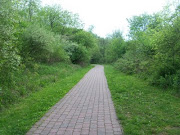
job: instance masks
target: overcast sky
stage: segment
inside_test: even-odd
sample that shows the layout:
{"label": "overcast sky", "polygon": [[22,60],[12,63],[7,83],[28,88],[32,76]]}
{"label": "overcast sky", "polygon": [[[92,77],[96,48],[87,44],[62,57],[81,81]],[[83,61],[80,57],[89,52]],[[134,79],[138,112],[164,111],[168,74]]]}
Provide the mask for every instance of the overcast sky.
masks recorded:
{"label": "overcast sky", "polygon": [[127,18],[129,18],[135,15],[139,15],[143,13],[147,13],[151,14],[155,12],[157,12],[163,9],[163,5],[164,7],[167,3],[167,0],[42,0],[43,5],[49,5],[60,4],[62,8],[72,12],[74,13],[78,13],[80,17],[80,19],[84,22],[85,26],[85,30],[86,29],[91,25],[95,27],[93,31],[93,32],[102,37],[104,37],[108,34],[112,33],[112,31],[119,29],[126,35],[128,32],[128,25]]}

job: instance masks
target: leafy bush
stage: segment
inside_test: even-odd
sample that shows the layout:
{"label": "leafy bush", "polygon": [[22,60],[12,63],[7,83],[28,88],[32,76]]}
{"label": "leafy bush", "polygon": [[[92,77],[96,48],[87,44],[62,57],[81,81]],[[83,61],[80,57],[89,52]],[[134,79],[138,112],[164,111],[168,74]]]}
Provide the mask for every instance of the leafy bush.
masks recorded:
{"label": "leafy bush", "polygon": [[47,31],[47,30],[36,25],[34,25],[29,27],[28,27],[23,34],[22,41],[22,47],[21,54],[25,61],[28,60],[29,57],[38,62],[47,62],[49,63],[61,61],[66,61],[68,58],[62,46],[61,39],[60,37],[55,35],[51,32]]}
{"label": "leafy bush", "polygon": [[105,52],[105,58],[107,63],[112,63],[116,61],[123,56],[123,53],[124,55],[126,51],[125,42],[122,36],[122,33],[119,31],[115,31],[111,36],[109,40],[110,40]]}
{"label": "leafy bush", "polygon": [[92,48],[96,46],[96,40],[94,36],[89,32],[88,32],[81,30],[79,31],[78,31],[73,35],[71,39],[72,41],[82,45],[83,46],[87,48],[85,49],[88,49]]}
{"label": "leafy bush", "polygon": [[130,60],[121,58],[117,60],[114,65],[116,69],[120,70],[122,72],[129,74],[133,74],[134,73],[133,69],[134,71],[134,63]]}
{"label": "leafy bush", "polygon": [[63,38],[59,35],[54,35],[54,37],[52,41],[51,40],[51,44],[48,44],[47,49],[48,51],[49,49],[49,57],[48,62],[52,63],[53,62],[61,62],[59,61],[69,62],[69,57],[67,53],[65,52],[64,47],[64,43]]}
{"label": "leafy bush", "polygon": [[173,81],[173,87],[176,89],[179,94],[180,94],[180,70],[178,70],[174,76]]}
{"label": "leafy bush", "polygon": [[70,42],[64,46],[65,51],[66,51],[70,58],[72,63],[76,64],[85,65],[89,63],[90,58],[89,53],[85,47],[81,45],[79,45],[76,43]]}
{"label": "leafy bush", "polygon": [[132,19],[128,20],[130,25],[129,41],[126,42],[126,50],[125,54],[120,57],[116,54],[121,54],[121,52],[116,53],[118,50],[112,43],[117,43],[111,41],[111,45],[110,44],[106,51],[107,53],[107,57],[108,62],[114,62],[118,57],[119,58],[115,63],[115,67],[119,70],[126,73],[131,74],[135,74],[143,78],[148,80],[151,84],[160,86],[164,88],[173,88],[179,91],[179,81],[180,59],[180,32],[179,5],[174,13],[168,14],[166,10],[156,14],[150,15],[145,14],[138,16],[134,16]]}
{"label": "leafy bush", "polygon": [[13,88],[15,85],[15,80],[14,82],[15,75],[15,71],[16,73],[19,69],[21,62],[21,58],[18,54],[19,52],[17,48],[16,40],[17,40],[14,35],[16,31],[14,27],[16,26],[16,20],[12,17],[15,16],[16,11],[13,8],[13,2],[10,0],[1,0],[0,3],[0,46],[0,108],[1,106],[1,102],[3,101],[2,97],[4,96],[5,97],[9,100],[11,100],[11,98],[9,95],[11,92],[10,88]]}
{"label": "leafy bush", "polygon": [[91,60],[90,62],[94,64],[101,63],[103,63],[103,58],[99,48],[98,47],[94,47],[96,48],[92,49]]}
{"label": "leafy bush", "polygon": [[[43,63],[48,64],[52,64],[56,62],[62,62],[70,64],[70,60],[74,63],[85,65],[89,63],[91,55],[91,50],[96,43],[96,38],[92,33],[77,29],[82,27],[81,22],[76,14],[73,14],[67,11],[64,11],[55,6],[53,7],[47,7],[41,8],[39,0],[0,0],[0,108],[9,104],[17,100],[22,96],[26,96],[28,92],[35,91],[38,87],[42,87],[51,82],[56,81],[57,77],[56,75],[46,76],[42,80],[39,78],[43,77],[37,73],[38,69],[37,65]],[[67,34],[66,36],[59,34]],[[63,70],[66,72],[66,69]],[[60,67],[61,63],[58,67]]]}

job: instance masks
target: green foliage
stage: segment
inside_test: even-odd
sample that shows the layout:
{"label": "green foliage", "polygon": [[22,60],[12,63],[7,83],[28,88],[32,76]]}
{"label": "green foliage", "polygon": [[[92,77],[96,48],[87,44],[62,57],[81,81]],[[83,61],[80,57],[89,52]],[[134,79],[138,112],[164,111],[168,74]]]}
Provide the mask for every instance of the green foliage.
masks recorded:
{"label": "green foliage", "polygon": [[41,24],[45,25],[43,26],[48,26],[49,28],[49,25],[52,30],[58,25],[60,25],[62,19],[60,19],[60,15],[62,10],[61,7],[55,7],[45,6],[47,7],[43,7],[38,13],[39,16],[42,16],[38,18]]}
{"label": "green foliage", "polygon": [[180,70],[179,70],[177,71],[176,72],[176,73],[173,77],[173,86],[177,91],[180,95]]}
{"label": "green foliage", "polygon": [[98,47],[97,43],[98,41],[94,35],[92,33],[84,31],[84,30],[73,29],[66,34],[69,34],[69,40],[70,40],[75,43],[68,43],[70,44],[65,46],[66,53],[67,51],[70,57],[72,62],[75,63],[83,65],[88,64],[92,59],[96,59],[96,61],[100,61],[98,60],[102,57],[98,57],[101,55],[98,51]]}
{"label": "green foliage", "polygon": [[115,107],[117,115],[122,125],[124,133],[126,135],[132,134],[133,135],[144,135],[161,134],[165,134],[176,135],[180,134],[180,128],[179,130],[180,122],[179,116],[180,106],[180,99],[174,95],[175,93],[170,90],[164,91],[158,87],[148,86],[148,82],[133,76],[126,75],[116,70],[111,66],[107,65],[105,68],[105,72],[110,90]]}
{"label": "green foliage", "polygon": [[132,39],[137,40],[141,40],[141,36],[143,36],[145,32],[146,32],[153,29],[161,29],[162,27],[162,21],[163,21],[161,17],[160,17],[161,15],[157,13],[157,14],[150,15],[146,14],[143,14],[139,16],[135,16],[130,19],[128,19],[130,30],[129,35]]}
{"label": "green foliage", "polygon": [[91,61],[89,61],[93,64],[103,63],[103,57],[98,46],[94,48],[93,47],[92,52]]}
{"label": "green foliage", "polygon": [[106,48],[105,56],[106,62],[111,63],[116,61],[117,59],[122,57],[122,56],[125,52],[126,51],[125,46],[125,42],[122,36],[122,33],[120,31],[116,31],[111,35],[110,39],[109,44]]}
{"label": "green foliage", "polygon": [[[35,91],[40,85],[44,86],[47,82],[42,83],[36,78],[41,78],[40,74],[36,73],[37,65],[36,63],[40,63],[53,64],[59,62],[72,63],[70,62],[85,65],[89,64],[92,54],[91,50],[96,44],[96,38],[89,32],[81,32],[83,36],[79,36],[78,33],[75,38],[72,36],[76,33],[81,31],[83,31],[79,29],[82,28],[82,24],[77,15],[62,9],[58,6],[51,6],[41,7],[40,0],[0,0],[0,67],[0,109],[3,105],[5,107],[17,100],[22,96],[25,96],[32,91]],[[80,42],[75,42],[77,41],[76,37],[81,40]],[[36,83],[33,81],[37,79]],[[71,39],[73,37],[73,38],[73,43]],[[51,75],[49,78],[53,78]]]}
{"label": "green foliage", "polygon": [[18,10],[19,16],[19,20],[20,18],[19,22],[23,24],[24,23],[28,23],[30,24],[36,20],[37,14],[37,13],[40,9],[40,0],[15,0],[14,3],[14,8],[15,6]]}
{"label": "green foliage", "polygon": [[105,57],[106,50],[109,43],[109,39],[106,38],[106,39],[98,37],[97,36],[98,40],[98,46],[100,53],[102,56],[103,57],[99,60],[103,63],[105,63],[106,60]]}
{"label": "green foliage", "polygon": [[55,62],[64,61],[68,59],[67,55],[65,53],[61,44],[61,40],[60,36],[57,36],[51,32],[49,32],[45,29],[35,25],[31,25],[33,26],[28,27],[23,34],[22,39],[22,50],[21,50],[23,58],[26,60],[24,61],[28,60],[29,57],[34,59],[35,61],[40,62],[51,62],[49,63]]}
{"label": "green foliage", "polygon": [[82,24],[77,14],[72,14],[71,12],[64,10],[59,6],[46,6],[42,8],[41,9],[38,13],[38,15],[37,20],[41,23],[39,24],[43,25],[49,29],[56,33],[63,34],[63,36],[66,32],[66,29],[69,28],[81,28],[82,26]]}
{"label": "green foliage", "polygon": [[[167,7],[163,12],[151,15],[145,14],[139,16],[135,16],[128,20],[130,27],[130,35],[129,33],[130,40],[126,42],[126,53],[116,61],[115,66],[120,71],[130,74],[137,74],[141,77],[149,80],[150,84],[158,85],[164,88],[172,87],[179,92],[179,84],[177,84],[178,73],[180,69],[180,32],[179,6],[178,6],[174,13],[169,13],[170,10]],[[116,53],[115,54],[108,56],[112,59],[117,59],[118,57]],[[107,49],[108,53],[106,54],[110,54],[110,49]],[[117,48],[114,50],[118,50]],[[121,54],[120,52],[117,54]],[[113,62],[112,60],[109,62]]]}
{"label": "green foliage", "polygon": [[146,72],[146,71],[148,68],[150,63],[149,63],[146,61],[150,59],[149,58],[147,54],[142,51],[142,48],[138,47],[140,46],[138,41],[130,41],[126,42],[126,53],[121,57],[123,58],[118,59],[115,63],[115,67],[119,70],[125,73],[132,74],[137,73],[135,74],[139,73]]}
{"label": "green foliage", "polygon": [[[156,34],[157,39],[156,39],[155,43],[157,47],[156,54],[154,57],[155,58],[154,63],[154,64],[151,71],[152,73],[152,70],[156,70],[156,71],[153,75],[152,79],[151,83],[152,82],[159,85],[163,85],[164,87],[173,86],[175,85],[175,82],[173,81],[177,75],[175,74],[178,74],[178,70],[180,69],[180,39],[179,41],[180,35],[178,31],[180,30],[179,23],[176,22],[179,20],[175,19],[173,22],[173,25],[169,25],[163,28],[164,29]],[[153,82],[157,79],[157,83]]]}
{"label": "green foliage", "polygon": [[85,65],[89,63],[89,60],[90,58],[87,50],[84,46],[80,45],[79,45],[76,43],[69,42],[66,46],[64,46],[65,51],[67,52],[70,58],[72,63],[76,64]]}
{"label": "green foliage", "polygon": [[[0,3],[0,44],[0,93],[1,95],[5,95],[5,91],[9,88],[13,86],[15,83],[13,79],[14,79],[14,73],[18,70],[21,60],[20,56],[18,54],[18,50],[16,44],[16,39],[14,35],[15,31],[16,32],[14,28],[16,26],[16,22],[15,18],[12,17],[15,16],[16,16],[16,12],[13,8],[13,2],[9,0],[1,0]],[[0,97],[0,103],[2,99]]]}
{"label": "green foliage", "polygon": [[81,31],[76,32],[73,36],[71,40],[74,42],[78,43],[79,44],[80,44],[88,49],[92,48],[96,46],[96,40],[94,36],[90,33],[83,30],[79,30]]}

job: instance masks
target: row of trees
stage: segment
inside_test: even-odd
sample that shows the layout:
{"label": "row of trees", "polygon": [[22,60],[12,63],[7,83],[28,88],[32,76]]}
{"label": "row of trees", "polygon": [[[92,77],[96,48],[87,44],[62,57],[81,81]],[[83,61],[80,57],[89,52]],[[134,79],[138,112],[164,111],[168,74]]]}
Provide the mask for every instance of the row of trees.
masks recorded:
{"label": "row of trees", "polygon": [[39,0],[1,0],[0,3],[0,69],[0,106],[7,103],[12,102],[14,96],[19,96],[21,90],[18,88],[16,88],[19,74],[23,74],[29,68],[33,69],[36,65],[35,63],[46,63],[51,64],[57,62],[62,62],[78,64],[82,65],[86,65],[92,62],[98,62],[99,60],[100,51],[98,45],[98,40],[97,36],[88,31],[83,30],[83,25],[78,16],[78,15],[62,9],[60,6],[48,6],[42,7]]}
{"label": "row of trees", "polygon": [[164,88],[172,87],[180,93],[180,6],[179,4],[174,12],[169,11],[172,8],[167,7],[161,12],[151,15],[147,14],[143,14],[139,16],[135,16],[130,19],[128,19],[130,31],[128,35],[129,39],[125,41],[122,36],[121,32],[115,31],[110,37],[106,39],[107,43],[105,51],[105,61],[109,63],[114,63],[115,67],[121,71],[130,74],[136,74],[141,77],[148,80],[151,84],[161,86]]}

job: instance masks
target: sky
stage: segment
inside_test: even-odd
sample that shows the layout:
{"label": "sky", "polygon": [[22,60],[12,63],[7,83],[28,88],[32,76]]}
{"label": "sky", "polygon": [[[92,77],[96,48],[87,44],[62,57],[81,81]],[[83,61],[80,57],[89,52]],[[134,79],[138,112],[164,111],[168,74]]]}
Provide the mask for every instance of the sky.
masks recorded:
{"label": "sky", "polygon": [[84,24],[84,29],[87,29],[86,30],[92,25],[94,26],[93,33],[94,33],[101,37],[105,37],[110,34],[114,31],[117,30],[121,30],[122,32],[125,37],[128,33],[128,24],[127,19],[131,18],[132,16],[139,15],[145,13],[146,13],[150,14],[155,13],[163,9],[163,7],[167,4],[167,0],[41,0],[43,5],[53,5],[58,4],[64,9],[69,11],[73,13],[77,13]]}

